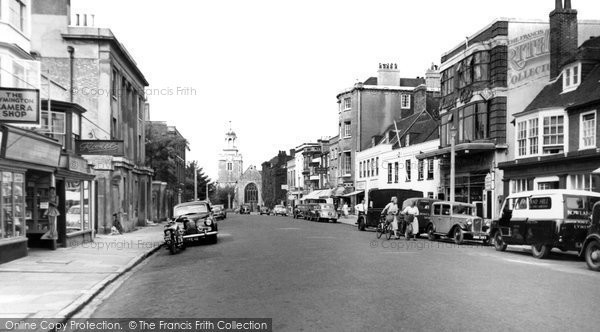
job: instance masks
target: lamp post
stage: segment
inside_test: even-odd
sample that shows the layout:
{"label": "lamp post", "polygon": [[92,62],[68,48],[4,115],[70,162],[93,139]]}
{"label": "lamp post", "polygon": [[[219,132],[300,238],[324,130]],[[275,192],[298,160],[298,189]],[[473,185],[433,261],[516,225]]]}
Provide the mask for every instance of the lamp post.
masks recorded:
{"label": "lamp post", "polygon": [[457,130],[453,124],[450,130],[451,134],[451,140],[450,163],[450,168],[451,166],[450,175],[450,201],[455,201],[455,171],[456,173],[455,166],[455,152],[456,138]]}
{"label": "lamp post", "polygon": [[198,200],[197,180],[197,174],[196,161],[193,162],[194,174],[194,201]]}

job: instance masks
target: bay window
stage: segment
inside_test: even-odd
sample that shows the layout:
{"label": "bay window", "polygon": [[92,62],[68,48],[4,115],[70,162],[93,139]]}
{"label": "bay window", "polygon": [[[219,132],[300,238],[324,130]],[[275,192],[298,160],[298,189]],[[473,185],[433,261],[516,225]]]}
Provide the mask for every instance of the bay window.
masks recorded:
{"label": "bay window", "polygon": [[515,136],[516,144],[516,149],[515,153],[517,157],[529,157],[541,155],[556,154],[565,152],[565,133],[566,127],[564,114],[545,114],[536,114],[532,117],[524,119],[517,119]]}

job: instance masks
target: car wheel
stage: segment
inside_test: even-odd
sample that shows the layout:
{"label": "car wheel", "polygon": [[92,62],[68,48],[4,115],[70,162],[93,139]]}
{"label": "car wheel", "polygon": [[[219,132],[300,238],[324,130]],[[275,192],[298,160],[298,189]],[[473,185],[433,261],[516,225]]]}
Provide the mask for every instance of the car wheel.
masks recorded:
{"label": "car wheel", "polygon": [[366,229],[364,218],[360,218],[362,219],[359,219],[358,224],[358,230],[361,231],[365,231],[365,227]]}
{"label": "car wheel", "polygon": [[503,241],[502,236],[500,231],[496,231],[494,234],[494,246],[496,251],[505,251],[507,248],[507,244]]}
{"label": "car wheel", "polygon": [[464,241],[464,234],[463,234],[461,229],[458,226],[454,228],[454,235],[453,237],[455,244],[459,245],[463,243]]}
{"label": "car wheel", "polygon": [[542,259],[547,258],[550,252],[552,247],[550,245],[544,244],[534,244],[530,247],[532,248],[532,253],[533,257],[540,259]]}
{"label": "car wheel", "polygon": [[435,236],[433,225],[430,224],[427,229],[428,239],[431,241],[433,241],[437,239],[436,234]]}
{"label": "car wheel", "polygon": [[588,244],[585,250],[585,257],[586,263],[589,269],[595,271],[600,271],[600,242],[594,240]]}

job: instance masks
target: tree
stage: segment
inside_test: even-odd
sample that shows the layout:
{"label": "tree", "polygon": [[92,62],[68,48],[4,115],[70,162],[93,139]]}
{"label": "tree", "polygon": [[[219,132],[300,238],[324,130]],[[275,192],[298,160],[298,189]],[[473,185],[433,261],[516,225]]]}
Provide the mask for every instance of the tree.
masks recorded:
{"label": "tree", "polygon": [[234,198],[235,188],[234,186],[226,186],[224,187],[216,188],[215,192],[212,192],[210,198],[211,196],[211,202],[214,204],[220,204],[224,205],[226,209],[230,209],[231,207],[229,204],[230,200],[233,205]]}
{"label": "tree", "polygon": [[188,147],[188,142],[180,135],[168,131],[166,124],[148,122],[145,128],[146,140],[145,148],[146,156],[146,164],[153,168],[155,173],[153,178],[167,183],[167,188],[175,191],[181,188],[181,183],[184,178],[178,178],[178,172],[177,168],[182,164],[185,157],[185,151]]}
{"label": "tree", "polygon": [[211,193],[215,191],[215,185],[211,182],[210,178],[206,175],[201,167],[199,167],[195,161],[189,162],[186,167],[185,178],[185,183],[184,188],[183,197],[185,201],[194,200],[194,170],[196,170],[197,176],[197,192],[199,200],[207,200],[207,185],[208,183],[209,198]]}

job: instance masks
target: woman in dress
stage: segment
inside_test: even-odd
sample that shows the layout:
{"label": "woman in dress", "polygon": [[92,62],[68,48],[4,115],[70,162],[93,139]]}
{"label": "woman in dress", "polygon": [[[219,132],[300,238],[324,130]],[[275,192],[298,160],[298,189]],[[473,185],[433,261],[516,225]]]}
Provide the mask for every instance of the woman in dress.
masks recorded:
{"label": "woman in dress", "polygon": [[[413,201],[411,205],[406,207],[402,212],[406,217],[407,228],[405,236],[407,241],[411,238],[411,234],[413,240],[416,241],[416,237],[419,232],[419,225],[417,216],[419,215],[419,211],[416,205],[416,201]],[[412,233],[409,233],[408,226],[410,224],[412,229]]]}
{"label": "woman in dress", "polygon": [[42,237],[42,239],[47,239],[54,240],[58,239],[57,228],[57,224],[56,222],[57,218],[60,214],[58,210],[58,206],[59,202],[58,196],[56,194],[56,187],[50,187],[49,190],[48,209],[44,214],[48,217],[49,225],[48,230]]}

